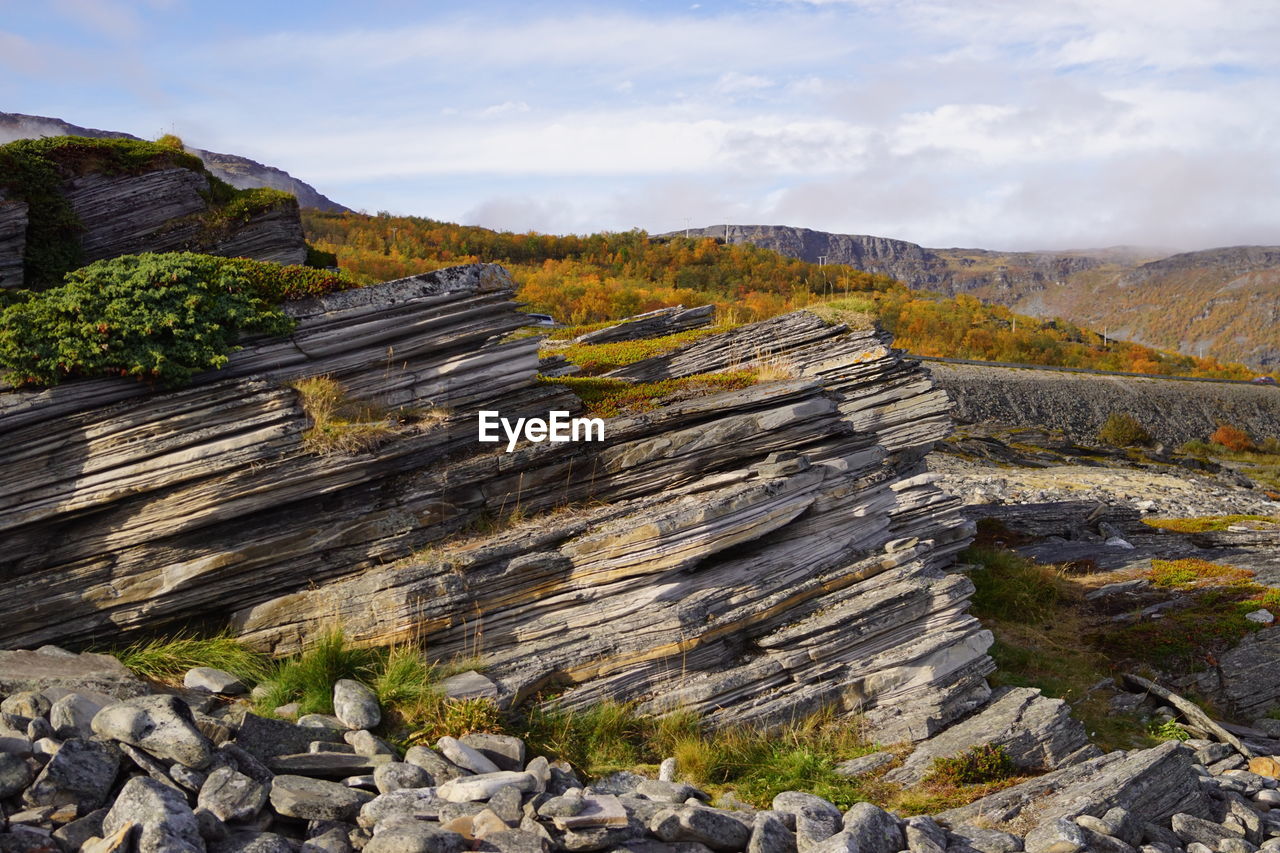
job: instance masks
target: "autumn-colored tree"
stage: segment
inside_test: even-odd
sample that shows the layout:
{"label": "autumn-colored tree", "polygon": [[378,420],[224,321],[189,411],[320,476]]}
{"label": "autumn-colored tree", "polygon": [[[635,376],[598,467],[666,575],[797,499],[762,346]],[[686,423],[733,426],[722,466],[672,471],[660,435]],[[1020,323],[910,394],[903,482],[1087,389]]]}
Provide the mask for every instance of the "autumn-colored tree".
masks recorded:
{"label": "autumn-colored tree", "polygon": [[1240,452],[1253,450],[1255,446],[1250,436],[1244,431],[1232,425],[1224,423],[1220,425],[1210,437],[1211,442],[1222,446],[1230,450]]}

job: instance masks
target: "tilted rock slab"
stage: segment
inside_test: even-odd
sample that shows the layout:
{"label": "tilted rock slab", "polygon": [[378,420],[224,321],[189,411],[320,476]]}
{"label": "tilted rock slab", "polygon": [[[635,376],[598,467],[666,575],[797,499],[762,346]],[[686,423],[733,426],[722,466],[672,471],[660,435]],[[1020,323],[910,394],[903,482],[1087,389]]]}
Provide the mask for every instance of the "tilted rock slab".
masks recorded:
{"label": "tilted rock slab", "polygon": [[[923,466],[923,455],[948,429],[947,398],[874,329],[852,330],[801,312],[718,334],[626,370],[633,379],[665,378],[755,364],[782,364],[794,378],[668,403],[654,411],[609,419],[604,442],[523,444],[513,452],[477,442],[476,409],[496,409],[509,418],[580,409],[577,399],[559,386],[536,383],[537,340],[500,337],[524,324],[502,268],[475,264],[288,305],[299,326],[290,338],[251,341],[225,368],[181,391],[157,394],[132,383],[95,381],[0,395],[0,426],[10,438],[0,452],[13,487],[0,498],[0,574],[13,593],[0,602],[0,645],[74,642],[224,615],[246,640],[270,652],[291,653],[334,624],[359,644],[422,640],[440,657],[481,652],[503,703],[555,686],[568,708],[616,698],[656,713],[687,706],[721,725],[778,723],[825,706],[864,713],[882,741],[926,738],[987,701],[990,635],[967,612],[971,581],[947,571],[973,531]],[[396,427],[380,446],[349,456],[311,456],[301,444],[308,422],[288,380],[331,375],[356,399],[387,407],[449,408],[431,421]],[[488,535],[457,538],[481,520],[530,518]]]}

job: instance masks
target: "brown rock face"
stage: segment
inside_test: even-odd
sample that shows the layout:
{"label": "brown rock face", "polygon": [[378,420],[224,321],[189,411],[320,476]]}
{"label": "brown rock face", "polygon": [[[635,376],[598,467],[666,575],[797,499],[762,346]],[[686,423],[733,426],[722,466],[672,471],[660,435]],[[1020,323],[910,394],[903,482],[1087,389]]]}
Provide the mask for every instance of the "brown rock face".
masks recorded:
{"label": "brown rock face", "polygon": [[[875,330],[853,331],[802,313],[735,330],[635,367],[646,376],[680,376],[759,358],[786,363],[791,377],[607,420],[604,442],[522,443],[512,452],[477,441],[477,410],[498,410],[506,419],[581,408],[562,386],[536,383],[537,339],[500,339],[523,322],[501,268],[472,265],[290,305],[300,324],[291,339],[258,342],[234,355],[229,366],[182,391],[155,395],[128,383],[86,382],[0,397],[0,426],[9,438],[0,454],[15,486],[0,507],[0,576],[13,593],[0,602],[0,645],[76,642],[172,623],[228,623],[259,648],[289,653],[336,624],[360,644],[415,639],[442,658],[478,653],[506,703],[558,684],[568,706],[622,698],[655,712],[687,705],[719,724],[775,723],[827,705],[865,713],[882,741],[926,737],[986,700],[990,637],[966,611],[971,583],[946,571],[971,532],[921,461],[947,427],[947,401],[918,366],[903,362]],[[406,410],[377,443],[352,455],[313,456],[302,445],[308,422],[288,379],[330,375],[355,399]]]}

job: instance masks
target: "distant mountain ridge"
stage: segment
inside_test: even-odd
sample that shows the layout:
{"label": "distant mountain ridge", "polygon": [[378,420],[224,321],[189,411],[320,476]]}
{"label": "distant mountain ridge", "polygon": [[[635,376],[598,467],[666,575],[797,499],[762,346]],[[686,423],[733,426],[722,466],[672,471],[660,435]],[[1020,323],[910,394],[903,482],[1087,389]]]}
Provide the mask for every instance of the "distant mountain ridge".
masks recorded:
{"label": "distant mountain ridge", "polygon": [[[747,242],[813,263],[846,264],[865,271],[891,276],[916,289],[939,291],[951,295],[966,293],[1034,316],[1064,318],[1135,342],[1272,369],[1280,364],[1280,246],[1225,247],[1178,254],[1136,247],[1054,252],[1006,252],[963,248],[931,249],[907,241],[868,235],[838,234],[791,226],[718,225],[687,230],[689,236],[717,238],[732,243]],[[659,236],[685,235],[682,230]]]}
{"label": "distant mountain ridge", "polygon": [[[267,187],[291,193],[297,198],[300,206],[335,212],[348,212],[350,209],[330,199],[305,182],[280,169],[237,155],[218,153],[188,146],[188,151],[201,159],[212,174],[240,189],[259,187]],[[128,133],[82,127],[57,118],[0,112],[0,144],[23,138],[36,138],[46,136],[74,135],[95,138],[123,138],[136,140],[140,138]]]}

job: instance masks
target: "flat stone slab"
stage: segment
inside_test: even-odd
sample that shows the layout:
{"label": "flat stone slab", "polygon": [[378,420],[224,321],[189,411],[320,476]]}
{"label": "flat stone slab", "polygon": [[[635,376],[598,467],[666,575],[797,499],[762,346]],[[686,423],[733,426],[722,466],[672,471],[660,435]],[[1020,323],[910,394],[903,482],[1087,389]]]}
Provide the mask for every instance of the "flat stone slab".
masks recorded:
{"label": "flat stone slab", "polygon": [[93,691],[119,699],[126,699],[150,693],[149,687],[115,658],[109,655],[85,653],[75,655],[23,650],[11,651],[0,651],[0,694],[8,695],[22,691],[42,691],[52,688],[81,692]]}

